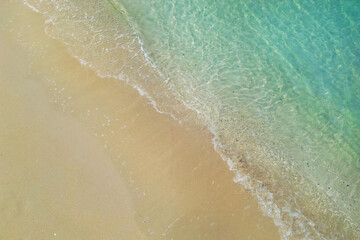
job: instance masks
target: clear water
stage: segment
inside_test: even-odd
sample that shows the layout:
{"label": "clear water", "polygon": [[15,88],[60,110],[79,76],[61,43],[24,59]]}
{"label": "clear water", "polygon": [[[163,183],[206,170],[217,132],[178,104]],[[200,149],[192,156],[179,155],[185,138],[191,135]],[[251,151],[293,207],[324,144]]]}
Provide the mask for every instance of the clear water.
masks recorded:
{"label": "clear water", "polygon": [[[360,222],[360,124],[360,1],[307,1],[195,0],[191,1],[171,0],[117,0],[127,11],[131,25],[136,28],[153,60],[163,73],[167,74],[174,90],[180,93],[186,103],[205,115],[214,132],[220,136],[219,141],[235,149],[244,151],[244,142],[252,141],[261,151],[276,152],[279,157],[261,157],[251,152],[245,153],[248,163],[256,165],[262,164],[266,169],[270,166],[284,169],[283,174],[298,175],[299,179],[290,179],[281,175],[289,183],[300,180],[315,186],[316,190],[326,192],[337,209],[343,212],[358,226]],[[232,142],[237,138],[238,144]],[[274,150],[273,144],[279,149]]]}
{"label": "clear water", "polygon": [[[153,104],[160,111],[166,111],[179,118],[187,116],[182,109],[184,105],[197,112],[216,136],[214,142],[218,150],[237,174],[236,180],[247,186],[258,198],[266,214],[273,217],[280,228],[284,238],[301,239],[354,239],[360,236],[360,197],[360,1],[339,1],[325,0],[321,1],[209,0],[133,0],[89,1],[85,4],[80,1],[53,1],[27,0],[27,4],[48,16],[47,34],[63,41],[82,62],[95,68],[100,75],[123,79],[147,92],[140,92],[156,100]],[[246,174],[251,178],[240,178]]]}

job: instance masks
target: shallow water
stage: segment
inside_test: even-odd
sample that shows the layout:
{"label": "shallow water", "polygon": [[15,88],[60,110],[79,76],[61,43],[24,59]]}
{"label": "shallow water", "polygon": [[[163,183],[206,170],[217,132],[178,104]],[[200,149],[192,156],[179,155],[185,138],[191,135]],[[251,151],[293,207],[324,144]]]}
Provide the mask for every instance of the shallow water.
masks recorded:
{"label": "shallow water", "polygon": [[[195,118],[184,110],[185,106],[196,111],[215,135],[214,142],[219,152],[237,174],[236,180],[247,186],[259,199],[265,213],[273,217],[280,228],[284,238],[347,238],[357,236],[360,226],[360,136],[360,27],[360,4],[356,1],[337,2],[333,1],[281,1],[222,1],[218,0],[172,1],[117,0],[113,2],[83,3],[75,1],[41,2],[43,1],[25,1],[48,17],[47,34],[63,41],[82,63],[92,66],[103,76],[111,76],[127,81],[153,100],[154,106],[160,111],[169,113],[175,118],[188,121]],[[120,53],[128,58],[118,59]],[[239,178],[248,175],[252,178]]]}
{"label": "shallow water", "polygon": [[[313,1],[284,1],[280,3],[271,1],[147,1],[133,1],[119,0],[128,12],[131,21],[143,39],[145,47],[162,72],[166,73],[175,89],[182,94],[187,104],[204,114],[216,134],[227,135],[219,138],[222,142],[245,141],[253,135],[255,144],[262,145],[262,150],[276,152],[287,157],[264,158],[265,165],[290,168],[306,181],[318,186],[316,191],[326,191],[336,206],[358,225],[359,221],[359,200],[360,106],[360,60],[359,3],[355,1],[340,2],[328,1],[317,2]],[[258,128],[248,127],[249,121]],[[279,146],[277,150],[272,149],[272,144]],[[247,160],[258,164],[262,164],[254,160]]]}

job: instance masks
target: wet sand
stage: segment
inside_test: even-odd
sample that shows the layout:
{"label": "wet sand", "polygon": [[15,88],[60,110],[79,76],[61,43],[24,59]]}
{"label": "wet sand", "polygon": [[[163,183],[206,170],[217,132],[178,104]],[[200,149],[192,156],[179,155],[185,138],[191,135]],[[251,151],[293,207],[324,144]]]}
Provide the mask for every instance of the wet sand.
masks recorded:
{"label": "wet sand", "polygon": [[0,143],[0,239],[279,239],[278,229],[270,218],[264,217],[254,197],[240,185],[232,181],[233,175],[226,164],[214,150],[209,135],[199,129],[186,127],[167,115],[160,114],[134,89],[122,82],[109,78],[100,78],[90,69],[82,65],[70,55],[63,44],[48,37],[44,32],[44,19],[18,1],[1,3],[0,14]]}

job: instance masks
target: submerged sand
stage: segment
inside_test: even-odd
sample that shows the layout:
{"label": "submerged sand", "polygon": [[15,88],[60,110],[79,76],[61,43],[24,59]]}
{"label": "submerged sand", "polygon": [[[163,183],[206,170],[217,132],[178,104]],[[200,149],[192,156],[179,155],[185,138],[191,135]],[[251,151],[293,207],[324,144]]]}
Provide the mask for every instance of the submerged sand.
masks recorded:
{"label": "submerged sand", "polygon": [[263,215],[254,196],[240,185],[232,182],[233,174],[212,147],[211,137],[200,129],[186,127],[167,115],[158,113],[147,100],[125,83],[109,78],[100,78],[90,69],[82,65],[70,55],[62,43],[52,39],[44,33],[44,19],[18,1],[1,2],[0,14],[0,134],[0,239],[279,239],[279,232],[272,219]]}

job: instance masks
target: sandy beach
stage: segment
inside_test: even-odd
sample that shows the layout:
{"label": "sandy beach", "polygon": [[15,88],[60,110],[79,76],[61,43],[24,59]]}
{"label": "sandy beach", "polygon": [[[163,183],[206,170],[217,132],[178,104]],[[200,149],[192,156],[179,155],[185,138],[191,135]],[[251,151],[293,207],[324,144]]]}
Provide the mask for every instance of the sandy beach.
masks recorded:
{"label": "sandy beach", "polygon": [[45,35],[43,17],[24,5],[21,1],[6,1],[0,4],[0,126],[0,239],[208,239],[279,239],[278,229],[272,219],[263,215],[254,196],[240,185],[233,182],[233,174],[213,148],[210,135],[198,128],[186,127],[167,115],[158,113],[146,98],[125,83],[111,78],[101,78],[92,70],[83,65],[71,55],[62,43]]}

